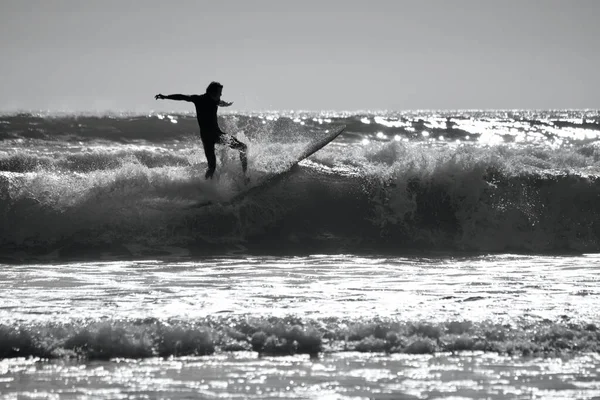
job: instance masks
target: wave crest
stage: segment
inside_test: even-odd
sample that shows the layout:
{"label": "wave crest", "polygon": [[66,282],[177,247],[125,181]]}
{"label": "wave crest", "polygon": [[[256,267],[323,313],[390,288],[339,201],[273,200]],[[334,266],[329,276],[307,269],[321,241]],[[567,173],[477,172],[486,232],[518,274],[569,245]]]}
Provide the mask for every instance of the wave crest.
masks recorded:
{"label": "wave crest", "polygon": [[431,354],[445,352],[480,351],[511,355],[538,356],[552,356],[599,351],[598,344],[600,340],[597,325],[590,323],[571,323],[544,321],[510,325],[504,325],[488,321],[474,323],[467,320],[436,323],[388,320],[350,320],[330,319],[326,321],[314,320],[305,321],[295,317],[277,318],[214,319],[199,321],[160,321],[152,319],[133,321],[73,322],[62,324],[28,325],[0,325],[0,358],[22,357],[99,359],[186,356],[197,356],[236,351],[254,351],[263,355],[282,355],[305,354],[315,356],[323,352],[346,352],[351,351],[420,354]]}

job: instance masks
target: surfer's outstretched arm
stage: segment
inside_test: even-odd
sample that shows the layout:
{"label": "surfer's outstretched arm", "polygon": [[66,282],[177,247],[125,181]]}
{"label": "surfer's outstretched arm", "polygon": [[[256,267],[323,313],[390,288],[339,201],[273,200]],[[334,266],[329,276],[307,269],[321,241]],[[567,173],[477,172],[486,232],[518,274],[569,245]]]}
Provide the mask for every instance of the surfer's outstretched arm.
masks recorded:
{"label": "surfer's outstretched arm", "polygon": [[156,100],[160,100],[165,99],[170,100],[185,101],[192,102],[192,96],[180,94],[176,94],[168,95],[157,94],[155,97]]}
{"label": "surfer's outstretched arm", "polygon": [[227,107],[232,105],[234,103],[232,102],[226,102],[222,100],[220,100],[218,106],[223,107]]}

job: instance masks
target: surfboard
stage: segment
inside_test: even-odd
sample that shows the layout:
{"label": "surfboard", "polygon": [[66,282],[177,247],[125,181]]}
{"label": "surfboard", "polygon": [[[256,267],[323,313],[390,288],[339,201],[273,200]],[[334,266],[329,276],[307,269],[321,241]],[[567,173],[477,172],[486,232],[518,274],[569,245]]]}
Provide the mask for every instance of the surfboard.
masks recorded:
{"label": "surfboard", "polygon": [[205,202],[197,203],[191,206],[193,208],[197,208],[217,204],[223,205],[232,204],[253,193],[259,191],[280,180],[293,170],[301,161],[309,157],[324,147],[340,135],[345,130],[346,126],[342,126],[328,132],[327,132],[309,144],[305,150],[299,154],[293,162],[284,170],[267,177],[254,184],[249,186],[244,190],[227,200],[222,202]]}

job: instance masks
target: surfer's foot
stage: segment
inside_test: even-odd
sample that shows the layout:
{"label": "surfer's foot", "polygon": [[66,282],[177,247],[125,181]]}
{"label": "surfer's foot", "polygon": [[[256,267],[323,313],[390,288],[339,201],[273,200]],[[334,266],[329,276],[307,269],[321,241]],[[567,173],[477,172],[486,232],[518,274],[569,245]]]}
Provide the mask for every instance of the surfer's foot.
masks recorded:
{"label": "surfer's foot", "polygon": [[205,179],[212,179],[214,172],[214,170],[207,170],[205,175]]}
{"label": "surfer's foot", "polygon": [[244,184],[246,185],[250,184],[250,177],[246,176],[244,178]]}

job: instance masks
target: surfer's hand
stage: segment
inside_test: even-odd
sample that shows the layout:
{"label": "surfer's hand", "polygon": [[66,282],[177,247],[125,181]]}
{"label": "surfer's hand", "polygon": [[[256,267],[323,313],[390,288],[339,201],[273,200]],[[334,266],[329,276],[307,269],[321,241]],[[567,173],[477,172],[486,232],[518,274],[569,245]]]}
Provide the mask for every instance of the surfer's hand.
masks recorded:
{"label": "surfer's hand", "polygon": [[161,100],[165,98],[165,96],[161,94],[157,94],[155,97],[156,100],[160,100],[159,99]]}
{"label": "surfer's hand", "polygon": [[230,102],[220,101],[219,106],[223,107],[227,107],[232,105],[233,103],[234,102]]}

